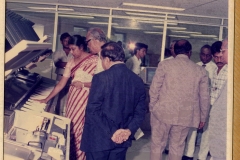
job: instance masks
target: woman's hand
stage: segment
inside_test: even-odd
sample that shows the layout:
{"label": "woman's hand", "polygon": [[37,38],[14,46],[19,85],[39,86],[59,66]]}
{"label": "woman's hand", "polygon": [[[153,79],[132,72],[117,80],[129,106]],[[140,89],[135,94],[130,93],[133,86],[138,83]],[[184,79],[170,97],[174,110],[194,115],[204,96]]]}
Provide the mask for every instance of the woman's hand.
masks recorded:
{"label": "woman's hand", "polygon": [[31,100],[37,101],[41,103],[47,103],[49,101],[46,99],[33,99]]}
{"label": "woman's hand", "polygon": [[73,86],[77,88],[78,89],[80,89],[84,87],[84,83],[80,81],[73,81],[71,84],[71,86]]}

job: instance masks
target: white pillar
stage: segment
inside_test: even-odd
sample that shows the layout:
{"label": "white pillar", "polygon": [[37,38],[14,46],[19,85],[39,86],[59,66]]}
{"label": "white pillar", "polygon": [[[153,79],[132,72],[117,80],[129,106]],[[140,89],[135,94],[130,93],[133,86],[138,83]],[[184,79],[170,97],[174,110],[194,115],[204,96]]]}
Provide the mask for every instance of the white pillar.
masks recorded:
{"label": "white pillar", "polygon": [[222,19],[220,28],[219,33],[219,41],[222,41],[223,39],[223,26],[222,26],[224,22],[224,19]]}
{"label": "white pillar", "polygon": [[57,37],[58,22],[58,5],[56,5],[55,17],[54,24],[54,29],[53,38],[52,51],[55,52],[56,51]]}
{"label": "white pillar", "polygon": [[162,38],[162,42],[161,55],[161,61],[163,61],[165,52],[166,37],[167,31],[167,15],[168,17],[167,13],[164,21],[164,25]]}
{"label": "white pillar", "polygon": [[110,40],[111,37],[111,33],[112,21],[112,9],[110,9],[109,17],[108,26],[107,36]]}

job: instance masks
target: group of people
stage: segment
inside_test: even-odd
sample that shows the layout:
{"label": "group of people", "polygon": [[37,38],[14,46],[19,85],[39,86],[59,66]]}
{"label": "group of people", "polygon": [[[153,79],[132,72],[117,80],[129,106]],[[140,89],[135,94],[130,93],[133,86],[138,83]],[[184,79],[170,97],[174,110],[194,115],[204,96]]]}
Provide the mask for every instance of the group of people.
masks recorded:
{"label": "group of people", "polygon": [[[227,38],[222,42],[218,41],[213,43],[212,46],[208,45],[204,45],[200,50],[200,56],[201,62],[195,64],[190,60],[192,49],[191,44],[186,40],[173,41],[170,46],[172,56],[159,63],[149,91],[150,97],[150,102],[149,106],[151,115],[151,128],[152,132],[151,151],[151,160],[161,160],[163,151],[167,149],[168,156],[170,160],[193,160],[194,155],[197,132],[202,130],[202,136],[201,138],[200,149],[196,159],[202,160],[206,160],[209,152],[213,160],[226,160],[227,108],[227,91],[228,43]],[[211,61],[213,57],[214,62]]]}
{"label": "group of people", "polygon": [[[59,113],[71,119],[71,128],[70,159],[79,160],[125,160],[127,150],[131,145],[134,135],[139,128],[145,117],[146,111],[146,92],[144,84],[141,78],[139,77],[141,60],[147,53],[148,46],[143,43],[136,43],[134,55],[124,64],[125,54],[122,46],[115,42],[108,42],[105,33],[99,28],[90,28],[87,33],[86,37],[78,35],[71,36],[67,33],[62,34],[60,38],[63,48],[62,52],[55,52],[53,60],[57,69],[57,84],[50,94],[45,99],[35,100],[46,104],[50,99],[59,94],[62,94],[61,100],[66,99],[66,107],[59,108]],[[225,124],[225,115],[218,116],[225,113],[227,107],[222,104],[226,102],[226,97],[227,51],[227,41],[224,41],[220,50],[219,45],[203,46],[200,55],[204,67],[194,64],[190,59],[192,47],[190,43],[186,40],[179,40],[174,42],[171,51],[173,57],[159,63],[149,91],[150,97],[151,126],[152,130],[151,151],[151,160],[157,160],[162,159],[162,154],[168,142],[169,146],[169,160],[177,160],[182,158],[185,146],[185,141],[188,135],[194,139],[194,133],[197,129],[192,128],[208,128],[208,132],[203,132],[202,141],[205,134],[206,136],[210,152],[213,157],[217,156],[225,157],[225,149],[219,150],[217,143],[221,142],[223,149],[226,144],[224,137],[227,131],[221,126]],[[209,71],[212,55],[217,66],[213,71]],[[210,92],[211,94],[211,106],[210,117],[208,121],[210,106]],[[218,128],[217,132],[214,127],[222,127],[220,134]],[[209,77],[211,80],[211,85],[209,82]]]}
{"label": "group of people", "polygon": [[[58,94],[65,88],[68,87],[68,94],[67,98],[65,116],[71,119],[71,131],[70,154],[70,159],[89,160],[110,160],[125,159],[127,148],[130,147],[135,134],[144,119],[146,111],[145,100],[146,94],[144,84],[139,76],[127,68],[124,62],[125,56],[122,46],[115,42],[107,42],[107,37],[101,29],[97,28],[91,28],[87,33],[86,37],[75,35],[71,36],[66,33],[62,34],[60,38],[63,46],[63,52],[65,56],[57,55],[54,61],[57,68],[57,72],[59,79],[57,84],[51,93],[44,99],[36,100],[42,103],[46,103],[52,98]],[[89,48],[90,53],[87,52],[87,48]],[[72,79],[69,85],[69,79]],[[68,59],[71,55],[73,57]],[[54,53],[58,54],[59,52]]]}

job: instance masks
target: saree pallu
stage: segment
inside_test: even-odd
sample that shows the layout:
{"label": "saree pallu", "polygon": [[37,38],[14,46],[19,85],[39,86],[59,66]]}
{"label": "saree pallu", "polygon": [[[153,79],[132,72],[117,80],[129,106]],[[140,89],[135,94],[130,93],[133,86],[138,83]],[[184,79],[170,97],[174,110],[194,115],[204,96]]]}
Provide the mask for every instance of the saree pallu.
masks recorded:
{"label": "saree pallu", "polygon": [[[70,86],[68,94],[67,106],[66,111],[66,117],[67,117],[71,119],[71,131],[70,152],[70,159],[73,160],[85,160],[86,158],[85,153],[80,150],[80,147],[83,129],[84,125],[85,117],[85,111],[88,99],[89,92],[89,88],[84,87],[84,88],[79,89],[74,86]],[[92,55],[91,55],[87,57],[74,67],[72,68],[71,73],[71,77],[74,79],[71,81],[91,82],[94,72],[96,68],[97,61],[97,57]]]}

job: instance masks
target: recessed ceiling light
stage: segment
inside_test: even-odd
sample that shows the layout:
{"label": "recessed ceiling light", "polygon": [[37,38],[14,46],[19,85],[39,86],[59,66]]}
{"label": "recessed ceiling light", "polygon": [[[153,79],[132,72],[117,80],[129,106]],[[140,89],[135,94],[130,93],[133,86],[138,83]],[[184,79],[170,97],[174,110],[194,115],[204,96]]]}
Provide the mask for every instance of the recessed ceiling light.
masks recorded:
{"label": "recessed ceiling light", "polygon": [[[42,7],[27,7],[30,9],[43,10],[56,10],[56,8]],[[70,8],[58,8],[58,10],[63,11],[74,11],[74,9]]]}
{"label": "recessed ceiling light", "polygon": [[[87,22],[90,24],[95,24],[104,25],[108,25],[110,23],[106,22]],[[112,23],[112,25],[119,25],[116,23]]]}
{"label": "recessed ceiling light", "polygon": [[128,27],[124,27],[114,26],[113,28],[119,29],[123,29],[134,30],[140,30],[140,28]]}
{"label": "recessed ceiling light", "polygon": [[[186,30],[186,28],[182,27],[167,27],[167,29],[175,29],[182,30]],[[164,28],[164,26],[153,26],[153,28]]]}
{"label": "recessed ceiling light", "polygon": [[140,4],[132,3],[123,2],[122,5],[129,6],[141,7],[152,8],[162,9],[169,10],[182,11],[186,10],[184,8],[180,8],[170,7],[163,6],[151,5]]}
{"label": "recessed ceiling light", "polygon": [[172,30],[171,32],[177,33],[190,34],[203,34],[201,32],[197,32],[185,31],[180,31]]}
{"label": "recessed ceiling light", "polygon": [[[137,20],[137,22],[144,23],[157,24],[164,24],[163,20],[162,22],[160,21],[153,21],[141,20]],[[167,25],[178,25],[178,23],[168,22]]]}
{"label": "recessed ceiling light", "polygon": [[148,31],[144,31],[144,33],[149,34],[163,34],[163,32],[156,32]]}
{"label": "recessed ceiling light", "polygon": [[[132,12],[124,12],[129,15],[143,16],[152,17],[164,18],[167,16],[163,15],[151,14],[140,13]],[[166,17],[174,19],[176,17],[174,16],[168,16]]]}
{"label": "recessed ceiling light", "polygon": [[59,15],[59,17],[64,17],[71,18],[75,18],[88,19],[93,19],[95,18],[91,16],[87,16],[73,15]]}
{"label": "recessed ceiling light", "polygon": [[195,37],[202,37],[213,38],[217,38],[217,36],[215,35],[204,35],[194,34],[190,34],[190,36]]}
{"label": "recessed ceiling light", "polygon": [[186,36],[176,35],[168,35],[169,37],[173,37],[186,38],[190,38],[190,36]]}

